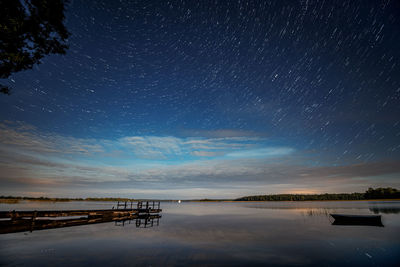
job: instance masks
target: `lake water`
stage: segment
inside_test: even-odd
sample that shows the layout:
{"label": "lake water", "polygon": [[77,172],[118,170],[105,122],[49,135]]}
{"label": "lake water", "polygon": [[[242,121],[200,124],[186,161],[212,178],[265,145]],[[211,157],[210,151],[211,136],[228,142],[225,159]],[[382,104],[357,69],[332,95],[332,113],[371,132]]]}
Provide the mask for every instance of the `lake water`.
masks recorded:
{"label": "lake water", "polygon": [[[400,201],[379,202],[349,201],[331,202],[240,202],[208,203],[161,203],[162,215],[158,225],[148,228],[137,228],[135,223],[122,225],[114,222],[37,231],[6,234],[0,235],[0,266],[119,266],[123,265],[134,266],[237,266],[278,265],[351,266],[357,265],[372,266],[400,266]],[[39,202],[23,202],[16,204],[0,204],[0,210],[91,209],[111,208],[114,203],[88,202],[43,203]],[[348,226],[332,225],[333,220],[328,213],[361,214],[381,214],[384,227],[366,226]]]}

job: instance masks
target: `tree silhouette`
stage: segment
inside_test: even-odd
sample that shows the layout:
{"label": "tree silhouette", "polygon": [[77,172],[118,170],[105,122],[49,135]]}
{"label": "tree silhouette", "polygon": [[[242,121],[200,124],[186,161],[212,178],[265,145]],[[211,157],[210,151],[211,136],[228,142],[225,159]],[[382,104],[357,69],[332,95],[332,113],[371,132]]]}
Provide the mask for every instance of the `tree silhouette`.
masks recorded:
{"label": "tree silhouette", "polygon": [[[4,79],[9,77],[13,73],[24,70],[31,69],[34,64],[41,64],[40,60],[46,55],[51,54],[65,54],[68,47],[66,43],[69,33],[66,29],[63,23],[64,19],[64,5],[69,0],[0,0],[0,78]],[[10,88],[0,84],[0,93],[10,94]]]}

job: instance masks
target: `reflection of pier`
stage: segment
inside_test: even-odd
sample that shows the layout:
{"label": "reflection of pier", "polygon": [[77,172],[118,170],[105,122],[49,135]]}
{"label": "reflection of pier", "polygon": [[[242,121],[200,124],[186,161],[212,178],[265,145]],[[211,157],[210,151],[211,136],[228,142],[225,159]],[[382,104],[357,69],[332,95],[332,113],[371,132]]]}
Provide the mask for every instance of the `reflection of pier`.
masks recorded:
{"label": "reflection of pier", "polygon": [[116,209],[98,210],[63,210],[41,211],[14,211],[0,212],[0,234],[39,230],[67,227],[110,222],[114,221],[116,225],[123,225],[133,222],[138,227],[143,227],[147,228],[159,225],[159,220],[161,216],[160,202],[151,201],[143,202],[140,201],[136,203],[132,202],[118,203]]}
{"label": "reflection of pier", "polygon": [[160,215],[156,214],[158,215],[144,216],[143,216],[135,218],[129,218],[121,220],[119,219],[115,220],[115,225],[118,226],[125,226],[125,224],[132,224],[134,223],[137,228],[150,228],[154,226],[159,226],[159,221],[161,217],[161,215]]}

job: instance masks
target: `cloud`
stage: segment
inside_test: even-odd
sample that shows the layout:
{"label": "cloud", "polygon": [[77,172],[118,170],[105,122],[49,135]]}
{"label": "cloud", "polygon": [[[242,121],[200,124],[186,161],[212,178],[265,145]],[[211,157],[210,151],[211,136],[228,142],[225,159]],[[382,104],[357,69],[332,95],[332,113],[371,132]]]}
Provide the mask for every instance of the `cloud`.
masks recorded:
{"label": "cloud", "polygon": [[203,151],[194,151],[190,153],[195,156],[206,157],[215,157],[221,155],[221,153],[219,152]]}
{"label": "cloud", "polygon": [[214,138],[245,137],[256,137],[265,136],[265,134],[258,133],[253,131],[240,130],[236,129],[228,129],[206,130],[192,129],[190,130],[183,130],[182,132],[185,136],[192,137],[197,137]]}
{"label": "cloud", "polygon": [[310,169],[304,169],[299,171],[301,176],[310,177],[325,177],[329,178],[340,177],[360,177],[375,176],[394,173],[400,173],[400,161],[384,161],[380,162],[374,162],[368,163],[347,165],[341,166],[330,166],[318,167]]}
{"label": "cloud", "polygon": [[165,158],[169,155],[176,155],[178,156],[183,154],[184,147],[182,147],[182,140],[174,137],[169,136],[165,137],[151,136],[142,136],[144,137],[136,136],[131,137],[124,137],[119,140],[122,146],[129,147],[135,154],[137,156],[144,158]]}
{"label": "cloud", "polygon": [[26,151],[30,151],[42,153],[57,153],[80,154],[87,154],[104,152],[103,146],[98,143],[98,140],[92,139],[84,139],[61,136],[56,134],[39,132],[34,126],[28,125],[21,122],[17,122],[13,123],[7,121],[0,124],[0,144],[15,148],[19,148]]}
{"label": "cloud", "polygon": [[[165,159],[177,157],[191,156],[208,157],[222,156],[234,151],[245,150],[250,148],[263,146],[265,139],[252,137],[234,137],[212,138],[196,137],[180,138],[169,136],[162,137],[156,136],[133,136],[131,137],[125,137],[118,140],[120,146],[127,148],[139,158],[152,159]],[[243,157],[247,156],[243,153]]]}
{"label": "cloud", "polygon": [[287,192],[291,190],[328,192],[332,190],[346,192],[350,190],[361,191],[372,185],[399,186],[400,161],[386,161],[337,166],[315,166],[309,165],[311,155],[293,147],[269,145],[266,139],[255,137],[190,137],[182,138],[170,136],[129,136],[113,140],[73,138],[51,133],[42,133],[32,126],[7,122],[0,125],[0,194],[8,194],[12,192],[46,192],[53,194],[64,192],[84,196],[94,194],[102,195],[121,192],[138,194],[144,197],[171,197],[175,194],[186,196],[197,194],[205,194],[199,197],[239,196],[249,194]]}
{"label": "cloud", "polygon": [[239,158],[253,158],[268,157],[285,156],[291,154],[295,151],[293,148],[279,147],[268,147],[270,148],[265,148],[250,150],[232,152],[227,154],[228,157]]}
{"label": "cloud", "polygon": [[[41,132],[33,126],[19,122],[6,122],[0,123],[0,145],[4,148],[10,148],[24,153],[59,154],[75,154],[88,156],[109,154],[113,151],[118,151],[127,154],[133,154],[136,158],[145,159],[168,159],[178,157],[184,157],[188,156],[201,157],[222,156],[228,153],[241,150],[245,150],[263,147],[266,140],[262,138],[256,137],[233,136],[234,134],[225,130],[221,131],[229,136],[215,138],[197,137],[191,137],[181,138],[170,136],[128,136],[114,140],[74,138],[53,133],[45,133]],[[219,136],[223,136],[220,132]]]}

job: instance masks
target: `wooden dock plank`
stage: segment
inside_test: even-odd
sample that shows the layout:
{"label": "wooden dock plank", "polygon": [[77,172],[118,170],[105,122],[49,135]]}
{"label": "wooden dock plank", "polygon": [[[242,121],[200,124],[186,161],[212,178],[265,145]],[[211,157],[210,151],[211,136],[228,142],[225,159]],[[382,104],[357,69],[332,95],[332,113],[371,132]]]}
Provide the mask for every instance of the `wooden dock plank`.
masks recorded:
{"label": "wooden dock plank", "polygon": [[[132,207],[136,206],[139,208],[125,208],[125,207],[129,207],[129,204],[124,204],[124,208],[125,209],[112,209],[92,210],[94,209],[86,210],[51,210],[17,211],[0,211],[0,219],[4,219],[9,218],[13,220],[29,217],[33,218],[40,217],[56,217],[79,216],[88,216],[97,217],[103,216],[107,217],[114,216],[125,216],[135,214],[153,214],[162,212],[162,209],[159,209],[160,205],[146,203],[144,206],[140,201],[137,205],[130,205]],[[118,206],[122,206],[119,203]]]}
{"label": "wooden dock plank", "polygon": [[108,209],[106,210],[49,210],[39,211],[41,210],[33,211],[0,211],[0,218],[4,218],[27,217],[57,217],[70,216],[91,215],[115,215],[119,214],[154,213],[160,213],[163,209],[131,209],[133,210],[128,209],[124,210]]}
{"label": "wooden dock plank", "polygon": [[93,224],[105,223],[114,221],[115,222],[135,221],[137,227],[141,227],[142,221],[146,222],[145,223],[145,227],[147,225],[153,226],[153,220],[157,220],[156,223],[162,216],[158,214],[148,215],[143,215],[133,214],[135,215],[126,216],[90,218],[78,218],[62,220],[54,220],[44,219],[33,221],[28,219],[24,219],[13,221],[0,221],[0,234],[16,233],[18,232],[42,230],[60,228]]}

